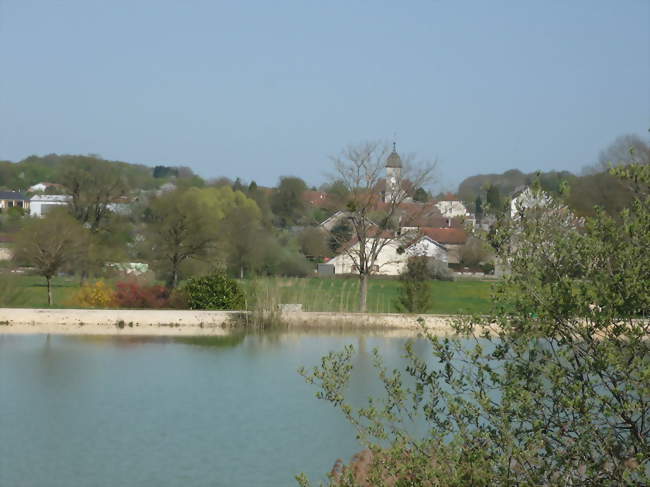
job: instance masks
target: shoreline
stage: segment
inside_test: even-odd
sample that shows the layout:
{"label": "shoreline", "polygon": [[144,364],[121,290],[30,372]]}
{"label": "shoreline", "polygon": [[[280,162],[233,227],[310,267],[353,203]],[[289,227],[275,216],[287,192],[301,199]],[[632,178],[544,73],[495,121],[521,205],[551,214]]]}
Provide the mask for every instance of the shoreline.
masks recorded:
{"label": "shoreline", "polygon": [[[53,309],[0,308],[0,334],[36,334],[142,336],[224,336],[245,331],[249,313],[242,311],[164,310]],[[295,311],[281,313],[278,318],[282,324],[279,328],[291,331],[347,331],[368,331],[389,335],[398,332],[402,335],[416,335],[422,331],[417,319],[423,320],[424,326],[437,334],[454,334],[450,324],[456,317],[445,315],[379,314]]]}

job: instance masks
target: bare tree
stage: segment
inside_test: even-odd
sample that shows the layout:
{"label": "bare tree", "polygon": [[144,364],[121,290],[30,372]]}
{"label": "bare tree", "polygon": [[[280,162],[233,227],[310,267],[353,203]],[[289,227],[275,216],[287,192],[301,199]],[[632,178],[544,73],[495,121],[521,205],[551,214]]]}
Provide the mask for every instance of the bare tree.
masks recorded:
{"label": "bare tree", "polygon": [[629,134],[619,136],[608,146],[600,152],[597,163],[593,165],[583,168],[583,174],[586,175],[600,173],[608,170],[610,166],[618,166],[636,163],[644,165],[650,164],[650,143],[637,135],[633,134]]}
{"label": "bare tree", "polygon": [[51,279],[66,266],[75,262],[80,256],[86,240],[86,230],[72,217],[65,210],[57,210],[49,213],[42,219],[31,219],[16,236],[16,252],[13,258],[18,262],[30,265],[41,275],[45,278],[47,283],[48,305],[52,306],[53,300],[51,286]]}
{"label": "bare tree", "polygon": [[128,186],[119,168],[108,164],[107,162],[97,158],[88,156],[70,156],[66,159],[63,171],[64,185],[68,194],[71,198],[70,207],[72,215],[82,224],[88,227],[92,233],[96,233],[100,227],[108,218],[111,212],[111,204],[115,203],[119,198],[127,194]]}
{"label": "bare tree", "polygon": [[[404,211],[407,203],[416,209],[425,205],[411,202],[412,193],[415,189],[429,185],[432,181],[435,163],[416,163],[413,154],[402,158],[398,155],[393,144],[393,151],[387,143],[373,141],[350,146],[338,156],[332,158],[336,172],[335,179],[341,182],[347,190],[347,199],[345,210],[352,229],[352,242],[340,242],[342,249],[351,260],[360,280],[359,309],[362,313],[367,311],[368,278],[377,271],[376,263],[379,255],[386,246],[400,238],[399,227],[408,226],[407,220],[414,216],[414,211]],[[338,238],[333,233],[331,238]]]}

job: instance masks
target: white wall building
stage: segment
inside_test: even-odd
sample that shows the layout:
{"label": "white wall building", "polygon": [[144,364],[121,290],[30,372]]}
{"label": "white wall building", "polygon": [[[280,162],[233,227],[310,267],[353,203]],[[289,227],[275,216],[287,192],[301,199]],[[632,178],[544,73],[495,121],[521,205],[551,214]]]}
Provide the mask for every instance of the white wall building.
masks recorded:
{"label": "white wall building", "polygon": [[452,218],[470,216],[470,213],[462,202],[457,200],[443,200],[435,203],[436,208],[438,208],[442,215],[446,218]]}
{"label": "white wall building", "polygon": [[32,216],[41,217],[53,208],[67,205],[70,201],[71,197],[67,195],[35,195],[30,198],[30,213]]}
{"label": "white wall building", "polygon": [[[409,257],[416,256],[425,256],[434,258],[447,264],[447,248],[426,236],[421,237],[405,246],[403,241],[393,240],[386,243],[379,253],[372,271],[376,275],[398,275],[405,269]],[[358,242],[344,252],[331,259],[327,263],[334,266],[335,274],[353,274],[358,273],[355,262],[355,258],[359,252],[360,246]],[[372,246],[372,239],[368,239],[366,246],[369,252]]]}

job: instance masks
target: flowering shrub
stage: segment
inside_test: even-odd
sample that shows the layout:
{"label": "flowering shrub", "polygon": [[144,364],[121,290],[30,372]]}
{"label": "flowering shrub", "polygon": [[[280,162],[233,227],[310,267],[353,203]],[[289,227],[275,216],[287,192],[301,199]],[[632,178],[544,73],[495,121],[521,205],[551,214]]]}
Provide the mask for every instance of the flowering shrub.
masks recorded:
{"label": "flowering shrub", "polygon": [[170,291],[166,287],[158,285],[144,285],[135,280],[121,281],[116,284],[115,298],[118,306],[124,308],[164,308],[169,306]]}
{"label": "flowering shrub", "polygon": [[98,308],[106,308],[116,306],[116,299],[115,292],[107,286],[102,280],[93,283],[83,285],[77,293],[72,297],[72,304],[79,307]]}

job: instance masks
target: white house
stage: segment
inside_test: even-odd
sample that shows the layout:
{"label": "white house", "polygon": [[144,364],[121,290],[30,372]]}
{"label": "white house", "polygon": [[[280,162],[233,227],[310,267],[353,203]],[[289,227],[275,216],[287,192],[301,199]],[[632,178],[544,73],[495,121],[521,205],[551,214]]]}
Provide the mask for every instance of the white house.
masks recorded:
{"label": "white house", "polygon": [[435,203],[436,208],[438,208],[442,215],[447,218],[468,217],[470,216],[470,213],[465,206],[462,201],[449,199],[450,200],[445,199]]}
{"label": "white house", "polygon": [[41,217],[53,208],[67,205],[72,198],[68,195],[53,195],[39,194],[31,197],[30,202],[30,213],[32,216]]}
{"label": "white house", "polygon": [[49,189],[57,189],[59,190],[64,188],[61,184],[46,182],[41,182],[29,187],[27,191],[32,193],[37,192],[44,192]]}
{"label": "white house", "polygon": [[[409,257],[416,256],[422,256],[431,257],[447,264],[447,248],[425,235],[412,240],[402,239],[387,240],[377,257],[372,273],[376,275],[398,275],[405,269]],[[355,242],[347,251],[331,259],[328,264],[333,265],[336,274],[352,274],[357,273],[355,260],[360,248],[359,242]],[[368,239],[366,246],[369,252],[372,246],[373,239]]]}

